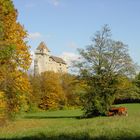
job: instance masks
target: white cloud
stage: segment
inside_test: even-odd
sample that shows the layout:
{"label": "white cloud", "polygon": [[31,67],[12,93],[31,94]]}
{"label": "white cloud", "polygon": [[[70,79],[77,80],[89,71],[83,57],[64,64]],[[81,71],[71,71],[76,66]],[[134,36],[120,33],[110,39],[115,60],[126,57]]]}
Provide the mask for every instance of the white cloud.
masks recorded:
{"label": "white cloud", "polygon": [[28,38],[33,40],[36,39],[41,38],[43,36],[38,32],[33,32],[35,33],[30,33],[28,34]]}
{"label": "white cloud", "polygon": [[47,39],[48,40],[53,37],[51,34],[43,35],[38,32],[33,32],[35,33],[29,33],[27,37],[27,39],[36,40],[37,39],[46,40]]}
{"label": "white cloud", "polygon": [[72,66],[72,62],[76,60],[80,59],[80,56],[77,54],[70,52],[63,52],[60,56],[61,58],[65,60],[65,62],[69,65],[67,66]]}

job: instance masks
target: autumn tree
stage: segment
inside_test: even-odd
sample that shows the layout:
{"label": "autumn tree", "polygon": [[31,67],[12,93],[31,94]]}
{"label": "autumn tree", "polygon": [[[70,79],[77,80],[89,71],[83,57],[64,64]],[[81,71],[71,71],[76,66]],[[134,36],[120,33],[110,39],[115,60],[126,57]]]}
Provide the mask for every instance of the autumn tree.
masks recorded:
{"label": "autumn tree", "polygon": [[14,6],[12,1],[10,0],[0,0],[0,91],[4,93],[8,101],[7,100],[8,106],[8,112],[14,111],[18,108],[20,100],[19,100],[22,93],[28,93],[30,88],[30,83],[29,83],[27,75],[26,76],[25,71],[29,68],[31,61],[29,50],[29,47],[24,40],[27,35],[26,31],[25,31],[23,26],[18,22],[17,21],[17,17],[18,13]]}
{"label": "autumn tree", "polygon": [[87,93],[85,96],[84,103],[85,116],[88,117],[96,116],[101,115],[106,115],[110,107],[114,101],[116,93],[118,89],[117,87],[119,82],[118,77],[120,75],[130,76],[129,77],[135,73],[135,67],[131,58],[128,53],[128,50],[127,45],[120,41],[115,41],[111,39],[111,33],[109,28],[106,24],[100,31],[98,31],[92,39],[92,44],[86,47],[88,48],[84,49],[79,49],[79,54],[80,52],[82,62],[78,62],[76,66],[79,68],[80,78],[85,80],[86,81],[88,86]]}
{"label": "autumn tree", "polygon": [[38,107],[41,102],[41,98],[43,97],[44,93],[42,93],[42,81],[43,83],[42,76],[40,75],[35,75],[37,76],[31,75],[29,77],[32,90],[32,97],[30,101],[30,111],[37,111],[38,109]]}
{"label": "autumn tree", "polygon": [[65,97],[61,84],[59,73],[55,73],[50,71],[48,72],[42,73],[41,76],[41,94],[42,92],[41,99],[41,104],[40,102],[39,107],[46,110],[49,109],[62,109],[65,105]]}
{"label": "autumn tree", "polygon": [[[1,43],[5,43],[6,44],[10,47],[13,45],[15,49],[12,53],[13,58],[11,58],[15,61],[12,61],[16,67],[19,67],[25,70],[27,70],[29,68],[31,61],[30,57],[29,48],[24,40],[24,39],[27,35],[26,31],[25,31],[23,26],[18,22],[17,21],[17,17],[18,13],[16,9],[15,9],[13,4],[11,0],[0,0],[0,25],[1,37],[0,39]],[[5,47],[6,50],[9,48]]]}

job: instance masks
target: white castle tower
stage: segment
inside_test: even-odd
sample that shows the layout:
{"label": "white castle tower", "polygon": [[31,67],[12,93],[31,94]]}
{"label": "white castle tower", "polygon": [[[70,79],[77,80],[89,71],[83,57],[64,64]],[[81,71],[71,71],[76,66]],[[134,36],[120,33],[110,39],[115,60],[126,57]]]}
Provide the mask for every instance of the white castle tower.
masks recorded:
{"label": "white castle tower", "polygon": [[64,60],[58,57],[54,56],[52,56],[50,55],[50,51],[47,46],[46,46],[44,42],[41,42],[37,48],[35,52],[34,68],[34,74],[36,75],[41,73],[47,71],[62,72],[67,73],[67,65]]}

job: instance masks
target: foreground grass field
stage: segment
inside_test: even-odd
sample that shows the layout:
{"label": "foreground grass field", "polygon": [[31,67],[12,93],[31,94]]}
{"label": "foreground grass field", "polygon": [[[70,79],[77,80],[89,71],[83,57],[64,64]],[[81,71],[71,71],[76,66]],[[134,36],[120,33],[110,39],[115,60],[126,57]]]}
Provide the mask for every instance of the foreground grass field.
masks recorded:
{"label": "foreground grass field", "polygon": [[78,118],[82,113],[82,111],[77,109],[78,110],[69,110],[40,112],[36,113],[24,114],[16,119],[16,120],[17,121],[11,122],[6,126],[2,128],[0,128],[0,140],[4,140],[6,139],[13,140],[11,139],[22,140],[32,140],[30,139],[39,140],[45,140],[43,139],[50,140],[140,140],[140,104],[125,104],[121,106],[124,106],[128,108],[128,114],[130,114],[126,117],[118,117],[120,116],[112,117],[99,117],[88,119],[78,119]]}

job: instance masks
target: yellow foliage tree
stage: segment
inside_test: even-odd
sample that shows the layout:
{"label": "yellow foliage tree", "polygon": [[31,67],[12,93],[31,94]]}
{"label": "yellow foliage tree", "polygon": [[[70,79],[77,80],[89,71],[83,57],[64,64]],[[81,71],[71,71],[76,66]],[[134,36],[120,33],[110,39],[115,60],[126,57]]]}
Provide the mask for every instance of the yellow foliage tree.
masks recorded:
{"label": "yellow foliage tree", "polygon": [[7,105],[4,95],[4,93],[0,91],[0,118],[4,118],[3,117],[5,114],[6,107]]}
{"label": "yellow foliage tree", "polygon": [[12,58],[14,60],[13,63],[18,67],[22,68],[26,70],[29,68],[31,61],[29,50],[29,46],[27,46],[26,41],[25,43],[24,39],[27,35],[26,31],[25,31],[23,26],[18,22],[17,21],[17,17],[18,13],[17,10],[15,10],[14,6],[11,0],[0,0],[0,24],[1,36],[0,40],[1,44],[3,43],[16,46],[15,47],[15,51],[13,51]]}
{"label": "yellow foliage tree", "polygon": [[42,94],[40,106],[43,109],[48,109],[63,108],[63,107],[65,104],[65,99],[66,99],[64,95],[63,89],[62,88],[60,79],[59,74],[52,72],[44,72],[46,73],[42,73],[41,78],[41,88]]}
{"label": "yellow foliage tree", "polygon": [[17,17],[18,13],[14,6],[12,1],[10,0],[0,0],[0,90],[5,94],[7,99],[9,113],[11,111],[15,112],[19,110],[21,96],[25,96],[25,93],[29,93],[30,91],[30,84],[28,80],[28,76],[24,72],[29,68],[31,61],[29,50],[30,47],[27,44],[24,40],[27,35],[26,31],[25,31],[23,26],[18,22],[17,21]]}

